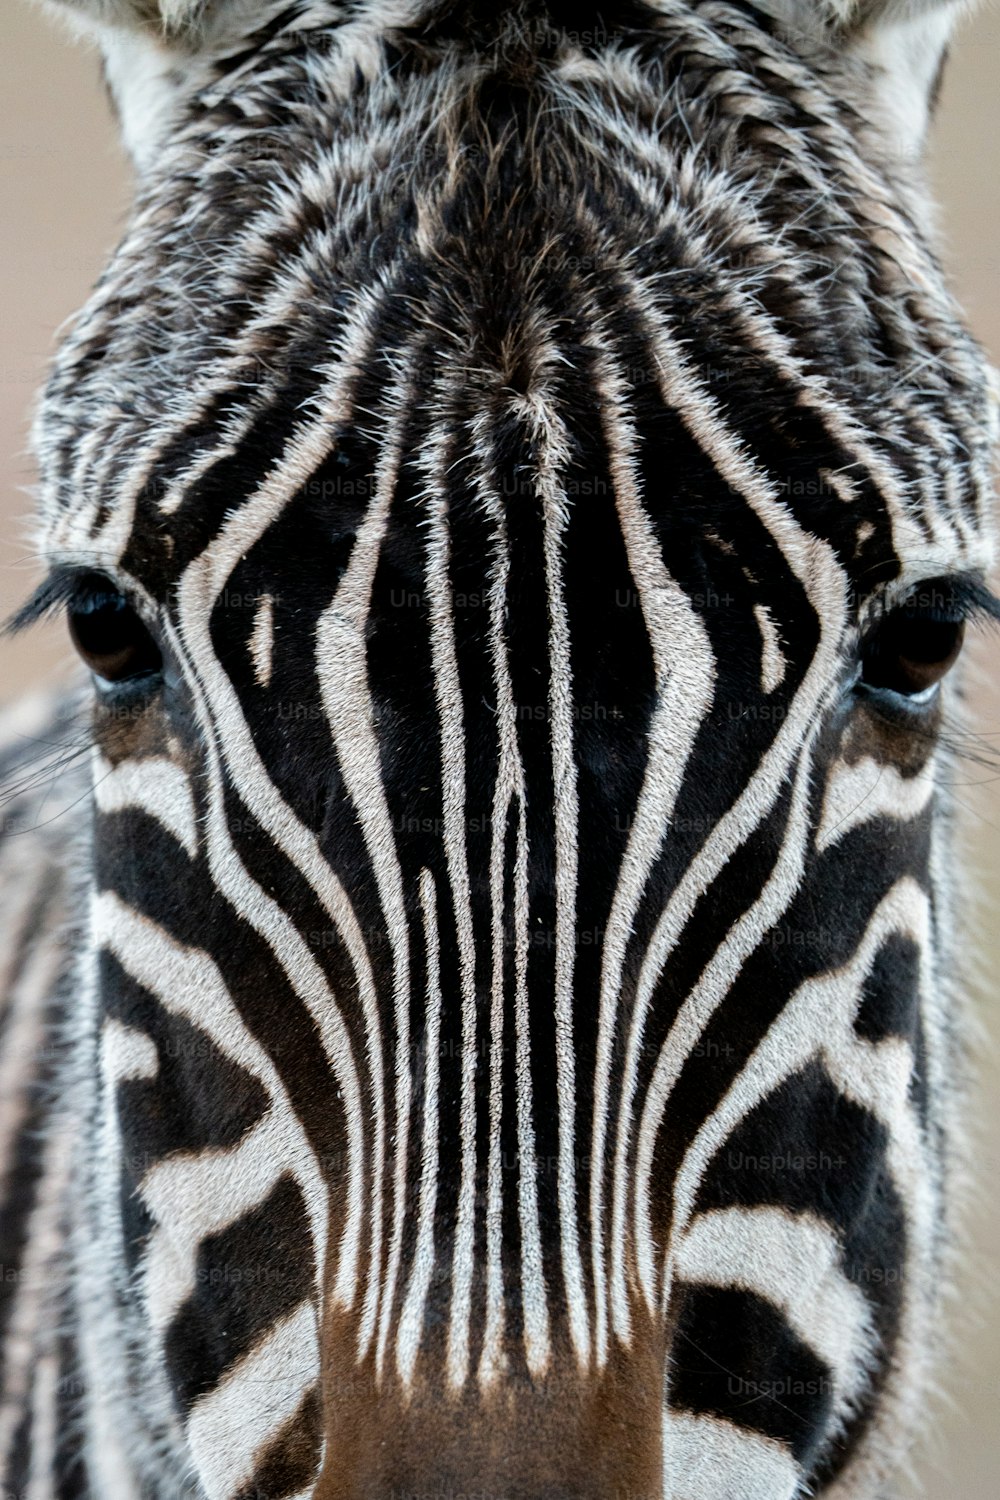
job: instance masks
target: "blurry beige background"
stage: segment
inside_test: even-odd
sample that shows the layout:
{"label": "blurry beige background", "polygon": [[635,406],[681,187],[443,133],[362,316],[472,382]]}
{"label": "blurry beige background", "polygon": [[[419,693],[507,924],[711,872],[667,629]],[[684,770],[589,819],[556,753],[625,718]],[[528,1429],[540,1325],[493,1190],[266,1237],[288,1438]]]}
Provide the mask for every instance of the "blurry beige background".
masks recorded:
{"label": "blurry beige background", "polygon": [[[26,450],[29,411],[59,324],[82,302],[117,236],[128,195],[128,171],[118,149],[93,55],[71,46],[45,19],[14,0],[4,0],[0,44],[0,617],[27,595],[36,577],[27,524],[32,466]],[[993,1043],[985,1046],[977,1114],[984,1124],[976,1153],[981,1197],[971,1216],[971,1249],[957,1307],[958,1349],[941,1382],[951,1400],[934,1415],[905,1500],[1000,1500],[1000,1192],[1000,922],[1000,780],[972,765],[960,775],[977,888],[984,892],[976,920],[984,977],[975,1001]],[[992,8],[964,27],[953,54],[935,134],[933,172],[941,202],[946,258],[979,337],[1000,365],[1000,10]],[[53,625],[13,644],[0,641],[0,706],[26,687],[64,675],[68,661],[61,628]],[[979,645],[981,693],[977,728],[1000,748],[1000,652],[995,638]]]}

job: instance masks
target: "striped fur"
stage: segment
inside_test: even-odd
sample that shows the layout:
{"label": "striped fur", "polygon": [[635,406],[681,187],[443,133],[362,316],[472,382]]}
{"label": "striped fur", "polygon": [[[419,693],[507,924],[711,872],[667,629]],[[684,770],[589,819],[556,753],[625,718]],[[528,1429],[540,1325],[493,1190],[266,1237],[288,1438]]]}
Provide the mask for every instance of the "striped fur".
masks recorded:
{"label": "striped fur", "polygon": [[566,16],[553,7],[204,7],[210,29],[160,56],[155,108],[119,97],[143,173],[128,234],[57,358],[38,423],[43,550],[50,565],[100,570],[131,597],[163,649],[162,682],[96,696],[88,777],[70,771],[72,809],[50,825],[23,792],[29,839],[5,843],[0,886],[13,953],[0,1070],[12,1079],[3,1137],[12,1218],[1,1459],[8,1489],[38,1497],[354,1500],[425,1493],[728,1500],[872,1500],[884,1494],[922,1410],[949,1210],[956,1034],[944,708],[896,719],[855,690],[860,638],[872,619],[922,580],[977,574],[988,565],[992,403],[983,359],[965,331],[925,239],[918,175],[884,136],[862,55],[743,3],[662,1]]}

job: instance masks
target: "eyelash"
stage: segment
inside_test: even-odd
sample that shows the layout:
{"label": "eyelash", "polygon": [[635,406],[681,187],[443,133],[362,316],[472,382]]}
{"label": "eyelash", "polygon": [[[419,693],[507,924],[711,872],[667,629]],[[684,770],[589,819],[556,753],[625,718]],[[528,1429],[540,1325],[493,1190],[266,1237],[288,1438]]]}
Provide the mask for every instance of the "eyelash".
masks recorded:
{"label": "eyelash", "polygon": [[103,574],[68,570],[48,578],[7,627],[15,632],[62,608],[70,638],[85,666],[89,669],[96,689],[104,698],[133,699],[138,694],[146,695],[162,680],[163,658],[156,637],[159,632],[148,627],[127,593]]}
{"label": "eyelash", "polygon": [[47,578],[2,627],[5,635],[17,635],[56,613],[61,608],[94,609],[102,600],[109,601],[122,593],[111,580],[98,573],[68,569],[56,571]]}
{"label": "eyelash", "polygon": [[1000,622],[1000,601],[982,581],[973,577],[945,576],[914,585],[910,590],[895,597],[881,596],[870,609],[862,623],[860,634],[862,640],[878,627],[879,623],[895,611],[908,606],[919,606],[922,594],[932,592],[936,595],[947,595],[953,607],[931,615],[943,623],[964,623],[968,625]]}

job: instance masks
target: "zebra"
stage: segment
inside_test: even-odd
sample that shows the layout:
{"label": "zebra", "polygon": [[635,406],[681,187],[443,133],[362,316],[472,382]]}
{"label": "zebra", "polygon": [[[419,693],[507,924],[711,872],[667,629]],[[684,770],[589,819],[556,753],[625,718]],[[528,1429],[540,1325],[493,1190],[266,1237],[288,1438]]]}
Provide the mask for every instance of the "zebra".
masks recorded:
{"label": "zebra", "polygon": [[136,201],[117,252],[57,353],[35,425],[43,579],[12,628],[61,611],[85,668],[78,693],[16,705],[3,721],[2,1324],[1,1493],[37,1500],[373,1500],[472,1495],[517,1500],[873,1500],[890,1494],[928,1409],[953,1243],[966,1053],[949,771],[962,747],[962,699],[950,671],[968,622],[1000,615],[987,584],[996,386],[936,263],[921,153],[957,6],[857,0],[512,0],[69,0],[60,14],[100,46],[109,93],[136,170]]}

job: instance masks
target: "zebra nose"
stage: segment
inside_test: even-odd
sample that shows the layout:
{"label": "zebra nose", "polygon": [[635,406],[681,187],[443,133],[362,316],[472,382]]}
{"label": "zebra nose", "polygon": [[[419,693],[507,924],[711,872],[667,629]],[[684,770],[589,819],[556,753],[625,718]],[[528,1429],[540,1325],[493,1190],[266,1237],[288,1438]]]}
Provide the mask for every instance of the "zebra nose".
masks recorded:
{"label": "zebra nose", "polygon": [[506,1385],[501,1379],[493,1391],[449,1397],[438,1383],[407,1391],[400,1401],[387,1396],[328,1425],[326,1458],[313,1500],[604,1500],[627,1496],[650,1500],[663,1494],[661,1379],[645,1383],[599,1379],[590,1384],[575,1373],[566,1382],[546,1378],[530,1387]]}
{"label": "zebra nose", "polygon": [[472,1453],[435,1454],[436,1439],[428,1437],[425,1448],[404,1456],[392,1450],[351,1474],[344,1467],[320,1482],[314,1492],[315,1500],[608,1500],[619,1495],[652,1500],[663,1492],[661,1466],[636,1464],[636,1455],[607,1453],[591,1467],[593,1461],[577,1443],[553,1450],[539,1433],[523,1427],[492,1442],[490,1453],[482,1453],[481,1434],[467,1434]]}

